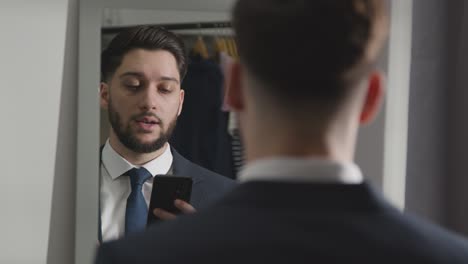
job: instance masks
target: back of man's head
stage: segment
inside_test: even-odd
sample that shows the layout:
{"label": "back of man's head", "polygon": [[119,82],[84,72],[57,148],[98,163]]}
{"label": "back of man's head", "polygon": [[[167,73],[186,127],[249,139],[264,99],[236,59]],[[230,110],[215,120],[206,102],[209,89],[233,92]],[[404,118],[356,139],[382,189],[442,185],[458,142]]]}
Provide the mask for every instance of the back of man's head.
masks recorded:
{"label": "back of man's head", "polygon": [[233,22],[236,34],[241,61],[258,84],[255,88],[260,91],[251,91],[262,97],[266,96],[276,102],[280,102],[282,107],[302,108],[312,105],[319,110],[334,111],[358,83],[366,77],[373,68],[386,37],[386,25],[385,0],[238,0],[233,11]]}

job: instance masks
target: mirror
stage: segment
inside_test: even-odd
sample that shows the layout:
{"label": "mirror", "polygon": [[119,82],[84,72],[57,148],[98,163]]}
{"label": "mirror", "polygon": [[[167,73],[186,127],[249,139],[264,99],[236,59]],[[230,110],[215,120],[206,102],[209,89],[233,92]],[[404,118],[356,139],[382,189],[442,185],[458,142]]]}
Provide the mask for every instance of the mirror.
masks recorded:
{"label": "mirror", "polygon": [[[236,48],[227,13],[180,11],[150,11],[121,9],[117,10],[105,9],[101,34],[102,54],[111,54],[112,50],[121,49],[112,40],[121,33],[132,29],[134,25],[150,25],[156,27],[143,29],[146,33],[142,40],[138,32],[130,40],[126,39],[125,43],[145,42],[144,46],[159,46],[163,49],[133,49],[112,55],[101,57],[103,67],[112,69],[104,71],[100,88],[101,115],[100,128],[101,163],[100,172],[100,229],[98,233],[103,242],[120,238],[138,228],[145,228],[145,221],[139,216],[146,216],[147,212],[135,213],[130,212],[133,194],[145,200],[141,207],[149,205],[154,183],[162,179],[150,177],[142,183],[140,190],[134,189],[135,185],[129,183],[128,174],[134,166],[144,168],[148,176],[165,175],[169,174],[193,179],[189,204],[199,210],[215,195],[223,193],[225,188],[212,182],[217,176],[212,177],[194,167],[193,163],[218,174],[224,180],[233,179],[241,168],[243,159],[239,134],[233,114],[223,104],[226,74],[229,63],[237,58]],[[184,59],[176,52],[171,37],[172,32],[184,43],[185,51],[188,55],[187,72],[182,79],[176,64]],[[153,36],[164,35],[162,39],[152,42]],[[171,32],[158,31],[159,27]],[[120,61],[115,66],[112,61]]]}
{"label": "mirror", "polygon": [[[79,64],[79,96],[78,125],[77,182],[75,263],[91,263],[93,259],[96,245],[96,235],[98,231],[99,167],[99,148],[101,141],[100,133],[101,129],[100,114],[97,87],[99,86],[100,76],[101,29],[105,27],[141,24],[161,24],[188,23],[210,21],[226,21],[229,16],[229,10],[233,1],[208,0],[204,1],[142,1],[103,1],[80,1]],[[140,13],[136,17],[134,13]]]}
{"label": "mirror", "polygon": [[[118,1],[104,0],[97,1],[83,0],[80,4],[79,71],[78,128],[76,232],[75,257],[76,263],[91,263],[93,259],[99,226],[99,176],[100,172],[99,149],[107,140],[109,128],[107,113],[100,110],[97,89],[100,82],[100,52],[120,29],[128,26],[146,24],[161,25],[182,36],[189,51],[197,50],[204,57],[203,48],[197,47],[198,38],[203,37],[208,56],[212,56],[222,46],[235,57],[236,50],[229,41],[217,42],[217,38],[224,37],[228,39],[233,34],[229,27],[229,13],[233,0],[206,0],[202,1],[176,0],[161,0],[157,1],[141,0],[122,0]],[[400,83],[390,88],[401,92],[387,95],[387,106],[375,123],[361,131],[356,152],[356,159],[365,175],[391,198],[392,193],[386,191],[385,178],[389,175],[384,171],[388,163],[388,157],[401,157],[405,160],[405,143],[399,148],[393,148],[390,153],[385,144],[398,134],[392,133],[392,129],[399,129],[394,120],[404,120],[407,114],[401,110],[401,104],[407,97],[408,84]],[[381,63],[381,67],[389,75],[401,75],[404,67],[397,68],[391,65],[409,65],[402,56],[389,54],[400,54],[402,50],[410,49],[410,43],[397,41],[391,33],[388,49]],[[400,31],[407,32],[405,22],[400,25],[391,25]],[[391,121],[395,125],[391,127],[387,126]],[[400,199],[401,194],[397,193],[396,200]],[[179,123],[180,127],[183,131],[183,124]]]}

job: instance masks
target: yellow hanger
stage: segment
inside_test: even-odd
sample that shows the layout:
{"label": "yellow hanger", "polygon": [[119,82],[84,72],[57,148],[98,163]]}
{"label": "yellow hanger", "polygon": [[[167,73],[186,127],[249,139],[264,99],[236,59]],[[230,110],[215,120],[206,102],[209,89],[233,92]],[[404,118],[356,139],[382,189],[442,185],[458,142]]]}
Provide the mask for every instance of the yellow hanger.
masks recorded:
{"label": "yellow hanger", "polygon": [[229,56],[232,57],[231,51],[231,47],[228,39],[226,38],[228,37],[225,37],[223,38],[226,46],[226,51]]}
{"label": "yellow hanger", "polygon": [[217,53],[226,52],[226,48],[225,44],[219,36],[215,36],[214,41],[215,46],[215,50]]}
{"label": "yellow hanger", "polygon": [[231,36],[230,40],[232,44],[233,56],[234,59],[238,59],[239,57],[238,51],[237,48],[236,42],[233,36],[232,38]]}
{"label": "yellow hanger", "polygon": [[194,53],[200,55],[203,59],[207,59],[209,57],[208,53],[207,48],[203,39],[201,36],[198,36],[197,40],[194,45],[192,50],[193,50]]}
{"label": "yellow hanger", "polygon": [[226,41],[227,41],[228,46],[229,54],[232,58],[235,58],[236,56],[235,47],[234,47],[235,45],[232,38],[230,37],[228,37]]}
{"label": "yellow hanger", "polygon": [[192,48],[192,52],[199,55],[204,59],[208,59],[209,55],[208,56],[208,51],[205,43],[202,37],[201,33],[200,32],[199,35],[193,47]]}
{"label": "yellow hanger", "polygon": [[216,25],[217,31],[217,33],[215,39],[215,48],[217,53],[221,53],[222,52],[227,53],[227,48],[226,43],[223,37],[222,38],[223,33],[222,28],[222,24]]}

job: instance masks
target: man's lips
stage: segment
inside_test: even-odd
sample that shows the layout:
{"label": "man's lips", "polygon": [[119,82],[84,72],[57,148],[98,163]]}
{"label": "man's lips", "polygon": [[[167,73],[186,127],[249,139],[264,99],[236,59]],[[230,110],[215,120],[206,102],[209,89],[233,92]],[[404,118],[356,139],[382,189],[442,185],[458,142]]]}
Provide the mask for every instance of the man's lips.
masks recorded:
{"label": "man's lips", "polygon": [[148,133],[152,132],[155,128],[157,126],[161,123],[159,119],[155,117],[151,116],[144,116],[146,117],[142,117],[134,119],[134,121],[139,129],[141,129],[142,132]]}
{"label": "man's lips", "polygon": [[152,125],[158,124],[160,123],[159,119],[152,117],[146,117],[142,118],[139,118],[135,120],[136,122],[141,123]]}

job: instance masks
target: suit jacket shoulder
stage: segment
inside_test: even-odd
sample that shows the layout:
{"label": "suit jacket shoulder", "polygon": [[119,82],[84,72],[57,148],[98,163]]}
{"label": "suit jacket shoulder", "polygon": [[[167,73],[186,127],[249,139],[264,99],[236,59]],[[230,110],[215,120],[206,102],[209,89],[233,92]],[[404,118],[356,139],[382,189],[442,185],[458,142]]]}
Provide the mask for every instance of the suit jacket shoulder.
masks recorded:
{"label": "suit jacket shoulder", "polygon": [[217,204],[202,212],[192,215],[183,216],[149,229],[144,233],[118,241],[102,245],[97,258],[100,263],[220,263],[355,263],[380,263],[455,264],[468,263],[468,244],[466,240],[423,220],[403,214],[392,206],[365,184],[355,185],[333,184],[290,184],[274,182],[252,182],[240,185],[222,199]]}

